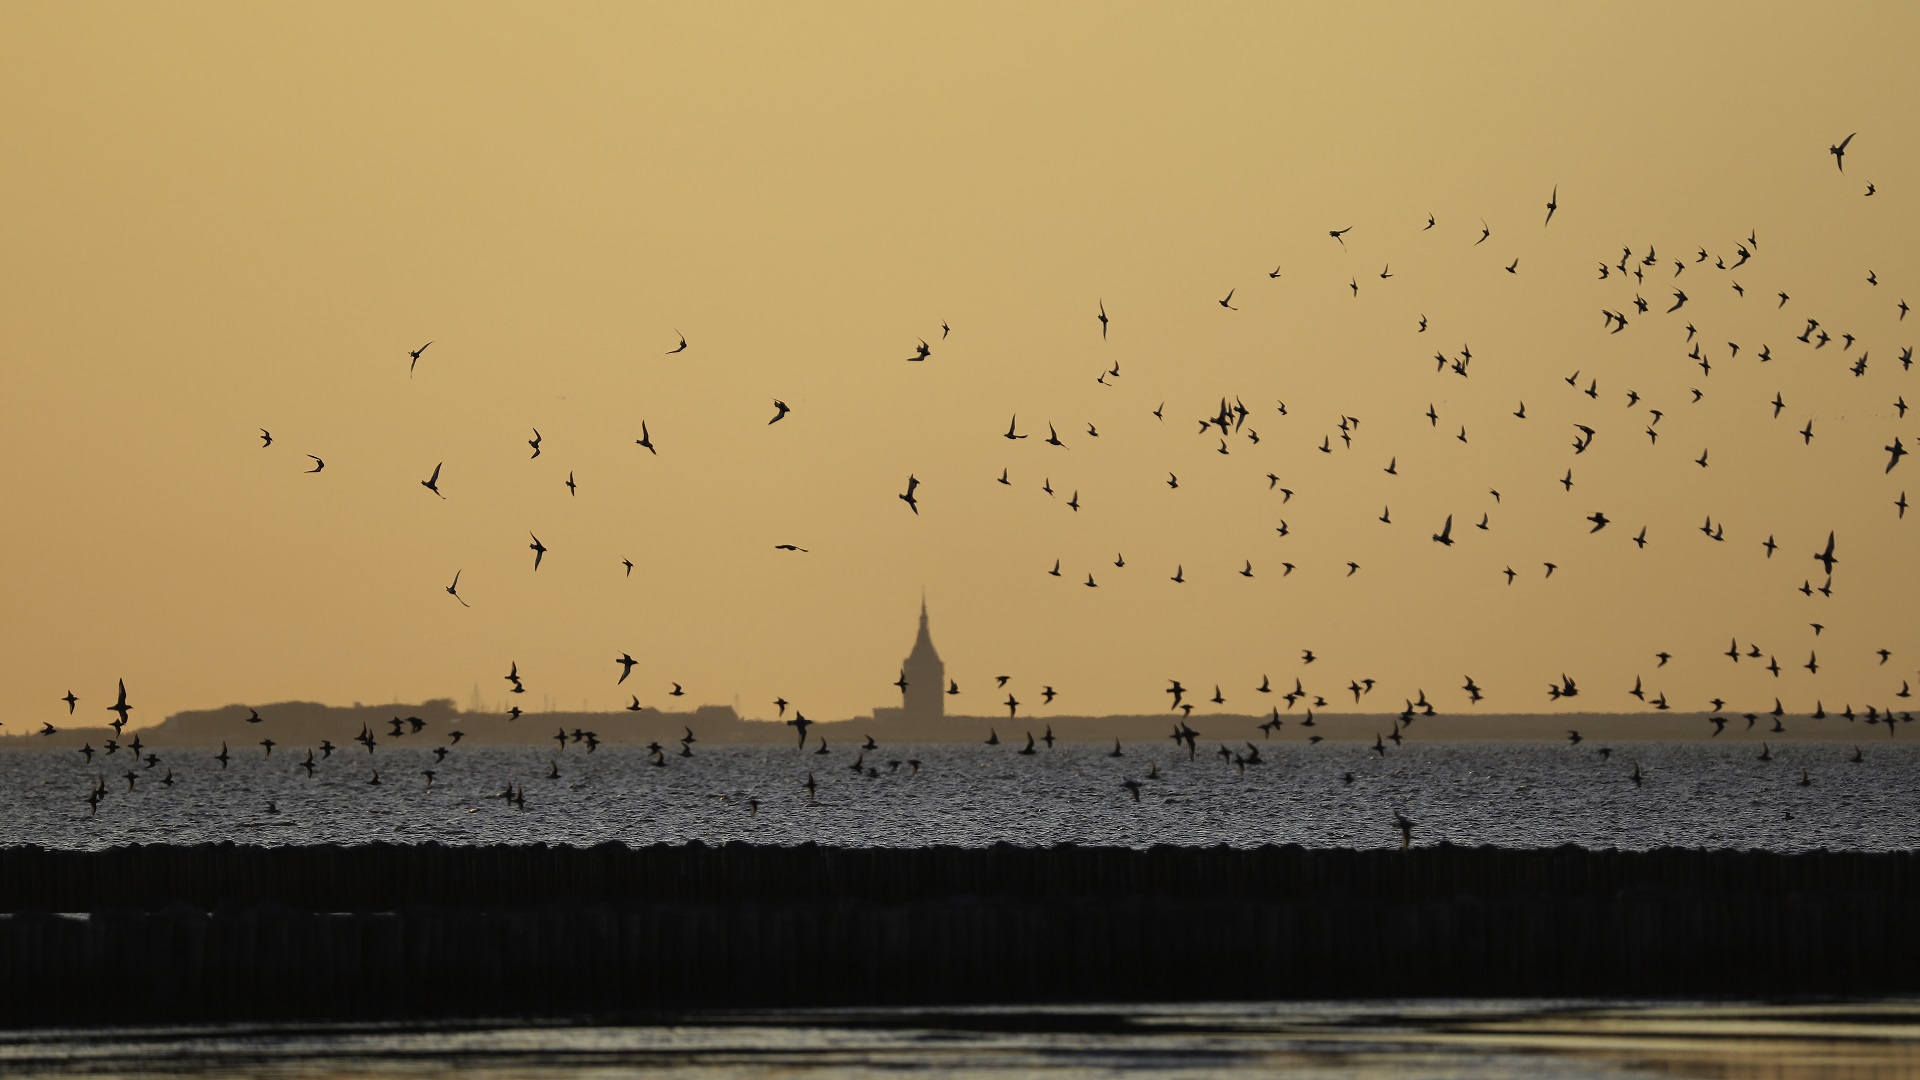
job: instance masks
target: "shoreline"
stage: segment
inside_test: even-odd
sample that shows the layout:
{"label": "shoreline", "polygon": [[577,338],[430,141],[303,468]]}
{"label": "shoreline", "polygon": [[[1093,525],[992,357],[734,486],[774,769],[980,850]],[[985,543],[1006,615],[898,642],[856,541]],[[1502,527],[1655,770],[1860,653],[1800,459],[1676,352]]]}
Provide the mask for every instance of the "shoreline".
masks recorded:
{"label": "shoreline", "polygon": [[[157,724],[127,728],[149,743],[191,747],[250,744],[265,733],[284,745],[350,742],[364,727],[388,743],[393,719],[419,718],[425,725],[389,744],[439,742],[455,729],[469,745],[539,745],[551,740],[555,728],[593,730],[602,743],[614,745],[677,741],[690,728],[702,742],[720,745],[799,745],[799,730],[783,721],[740,718],[730,706],[707,705],[684,711],[563,711],[523,714],[516,722],[499,713],[461,713],[445,700],[338,708],[297,701],[260,706],[263,723],[248,723],[250,707],[235,706],[173,714]],[[1774,715],[1722,712],[1726,730],[1716,737],[1711,713],[1441,713],[1417,717],[1400,729],[1407,738],[1424,742],[1560,741],[1576,729],[1588,740],[1653,742],[1770,740],[1774,741],[1897,742],[1912,721],[1912,712],[1882,713],[1828,714],[1822,719],[1787,713],[1778,718],[1783,730],[1773,731]],[[1076,744],[1163,742],[1184,719],[1173,712],[1108,716],[1062,715],[1008,717],[956,715],[930,720],[856,718],[809,722],[805,736],[810,749],[823,737],[833,746],[851,748],[870,736],[884,744],[984,744],[990,735],[1015,748],[1051,729],[1057,741]],[[1298,709],[1249,714],[1197,712],[1184,720],[1209,744],[1306,742],[1312,734],[1332,742],[1368,741],[1395,730],[1401,715]],[[0,735],[0,750],[41,747],[71,749],[116,737],[107,725],[60,727],[51,736],[25,730]],[[1271,735],[1260,727],[1277,716],[1282,725]]]}

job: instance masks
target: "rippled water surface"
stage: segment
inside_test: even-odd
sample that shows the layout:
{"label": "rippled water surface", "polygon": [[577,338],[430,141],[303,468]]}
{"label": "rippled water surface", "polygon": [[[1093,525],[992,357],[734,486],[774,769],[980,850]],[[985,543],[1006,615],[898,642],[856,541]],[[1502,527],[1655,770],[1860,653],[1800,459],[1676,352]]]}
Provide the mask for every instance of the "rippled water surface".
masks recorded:
{"label": "rippled water surface", "polygon": [[[126,752],[87,763],[69,750],[0,751],[5,841],[81,849],[133,842],[235,841],[270,844],[372,841],[639,843],[684,841],[888,845],[1020,843],[1396,846],[1395,811],[1415,821],[1415,842],[1500,845],[1882,850],[1911,848],[1920,834],[1920,752],[1901,743],[1867,743],[1857,764],[1852,744],[1796,742],[1771,746],[1731,742],[1616,744],[1607,758],[1591,743],[1407,744],[1382,756],[1356,743],[1264,744],[1260,763],[1242,768],[1204,744],[1193,762],[1169,743],[1128,745],[1120,759],[1107,747],[1065,744],[1024,757],[1011,746],[886,746],[865,753],[859,773],[854,749],[821,756],[776,746],[703,746],[658,768],[638,748],[606,746],[589,755],[582,746],[456,749],[439,763],[424,746],[341,750],[320,761],[312,779],[299,765],[306,750],[239,751],[224,771],[208,751],[158,748],[159,765],[132,768]],[[98,780],[108,789],[96,815],[85,798]],[[511,784],[524,793],[524,811],[497,797]],[[1142,784],[1138,804],[1122,783],[1129,778]],[[802,786],[815,777],[815,803]],[[1645,784],[1629,779],[1636,762]]]}
{"label": "rippled water surface", "polygon": [[1920,1006],[1907,1002],[1817,1005],[1451,1002],[1306,1003],[1163,1007],[999,1009],[690,1016],[618,1025],[502,1025],[35,1031],[0,1034],[0,1074],[25,1076],[504,1077],[576,1078],[638,1075],[713,1078],[874,1075],[1077,1078],[1146,1075],[1346,1078],[1363,1076],[1513,1078],[1551,1077],[1900,1078],[1920,1075]]}

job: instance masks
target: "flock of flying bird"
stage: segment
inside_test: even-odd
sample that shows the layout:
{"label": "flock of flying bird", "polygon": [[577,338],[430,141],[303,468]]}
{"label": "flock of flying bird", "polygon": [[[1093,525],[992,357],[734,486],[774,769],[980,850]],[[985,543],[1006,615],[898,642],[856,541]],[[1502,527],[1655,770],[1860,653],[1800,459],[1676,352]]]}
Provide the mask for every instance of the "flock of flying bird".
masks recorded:
{"label": "flock of flying bird", "polygon": [[[1776,361],[1770,342],[1743,349],[1742,343],[1727,341],[1724,352],[1706,345],[1707,335],[1685,320],[1685,307],[1695,299],[1686,290],[1724,287],[1743,300],[1748,292],[1735,274],[1758,258],[1760,243],[1757,232],[1751,232],[1727,254],[1716,255],[1703,246],[1681,256],[1660,255],[1655,246],[1624,245],[1618,254],[1598,261],[1596,280],[1623,299],[1610,299],[1602,308],[1602,334],[1619,335],[1649,323],[1684,328],[1685,358],[1699,369],[1702,384],[1711,376],[1716,362],[1766,364]],[[1872,335],[1826,326],[1817,314],[1806,314],[1800,331],[1786,346],[1816,356],[1833,344],[1847,360],[1839,370],[1856,378],[1867,377],[1870,349],[1853,349]],[[1234,454],[1236,441],[1258,446],[1261,435],[1248,423],[1255,413],[1238,395],[1222,395],[1209,414],[1197,419],[1198,436],[1217,443],[1218,455]],[[1786,554],[1817,564],[1820,573],[1808,573],[1798,590],[1804,597],[1832,597],[1834,574],[1846,551],[1838,529],[1828,529],[1816,548]],[[1377,733],[1371,751],[1385,757],[1417,720],[1438,714],[1425,689],[1416,688],[1392,722],[1391,733]],[[1170,680],[1171,711],[1180,714],[1170,737],[1192,762],[1198,758],[1200,733],[1189,724],[1196,703],[1180,680]],[[1729,712],[1726,700],[1716,697],[1707,716],[1716,737],[1732,720],[1743,720],[1748,730],[1764,719],[1774,733],[1785,732],[1786,710],[1777,696],[1770,711]],[[1913,718],[1903,705],[1898,711],[1882,702],[1867,705],[1860,713],[1848,702],[1831,715],[1885,727],[1889,735]],[[1665,411],[1630,388],[1615,399],[1636,416],[1650,445],[1658,446]],[[1290,715],[1301,704],[1306,705],[1297,727],[1314,728],[1314,709],[1328,706],[1328,698],[1307,688],[1304,677],[1296,677],[1292,689],[1279,693]],[[1343,413],[1314,450],[1326,455],[1353,449],[1362,421]],[[1474,355],[1464,344],[1455,355],[1440,349],[1433,354],[1436,375],[1471,379]],[[123,746],[111,739],[100,752],[88,746],[80,750],[90,765],[96,753],[112,755],[125,748],[146,771],[159,766],[161,760],[144,746],[137,734]],[[1767,660],[1761,667],[1777,679],[1782,667],[1773,654],[1749,641],[1745,647],[1736,638],[1724,655],[1732,662]],[[1599,376],[1576,371],[1562,379],[1569,392],[1599,403],[1602,393]],[[1628,694],[1650,710],[1665,711],[1674,707],[1664,692],[1652,689],[1637,675]],[[1247,740],[1244,753],[1221,745],[1215,755],[1224,763],[1242,770],[1262,763],[1258,746]],[[910,473],[897,497],[907,513],[920,517],[925,496],[919,475]],[[562,751],[579,744],[590,754],[601,744],[596,731],[560,729],[553,737]],[[1593,425],[1577,423],[1571,439],[1571,456],[1576,458],[1592,450],[1601,434]],[[1590,536],[1617,526],[1622,530],[1632,528],[1600,508],[1580,515]],[[1583,693],[1576,680],[1561,673],[1544,691],[1550,702],[1573,698]],[[1455,515],[1447,514],[1431,535],[1432,543],[1451,549],[1467,537],[1456,533]],[[1885,447],[1881,475],[1891,475],[1910,451],[1896,433]],[[787,719],[788,700],[774,702],[784,723],[797,728],[800,750],[806,751],[810,721],[797,710]],[[295,765],[310,775],[339,748],[325,741]],[[1265,490],[1285,506],[1295,494],[1276,472],[1265,473]],[[130,709],[123,680],[115,704],[109,707],[117,716],[112,725],[117,739],[127,723]],[[1020,416],[1014,414],[1000,437],[1012,444],[1038,436],[1038,427],[1022,432]],[[393,718],[390,739],[420,733],[427,723],[416,718]],[[530,571],[538,573],[549,550],[537,534],[529,533]],[[1727,543],[1726,523],[1709,517],[1697,530],[1713,543]],[[1352,679],[1344,689],[1359,706],[1375,688],[1376,679]],[[878,776],[878,767],[866,765],[865,754],[879,748],[870,736],[850,767],[856,773]],[[437,462],[420,484],[433,497],[446,499],[439,486],[444,462]],[[1106,342],[1115,322],[1100,298],[1094,315],[1101,340]],[[1771,560],[1785,546],[1769,535],[1762,541],[1755,538],[1756,557]],[[1459,690],[1469,707],[1485,699],[1482,687],[1469,675]],[[919,364],[932,360],[935,346],[923,337],[904,360]],[[1258,730],[1269,739],[1284,725],[1281,709],[1276,704]],[[1789,406],[1778,392],[1759,406],[1762,415],[1778,418]],[[1902,299],[1887,304],[1887,324],[1897,327],[1908,315],[1908,304]],[[644,419],[634,445],[652,455],[661,454]],[[1541,228],[1550,227],[1560,206],[1556,184],[1544,206]],[[499,797],[524,810],[525,792],[519,783],[509,783]],[[108,792],[103,774],[91,786],[86,800],[95,811]],[[1853,134],[1827,149],[1841,173]],[[656,742],[647,747],[650,764],[666,768],[670,751]],[[1096,374],[1097,383],[1112,387],[1122,376],[1117,361]],[[767,425],[780,424],[796,411],[776,398]],[[1070,444],[1051,421],[1043,445],[1066,450]],[[614,662],[621,668],[616,686],[625,682],[638,662],[625,652]],[[1345,253],[1354,226],[1328,230],[1328,236]],[[1811,415],[1796,433],[1803,446],[1811,444],[1818,434]],[[445,759],[463,735],[458,729],[448,733],[449,743],[435,749],[436,763]],[[442,590],[464,607],[469,603],[459,593],[461,569]],[[407,352],[409,379],[433,341]],[[1569,494],[1577,484],[1571,465],[1553,481]],[[1656,274],[1671,300],[1649,301],[1641,293],[1652,290]],[[1627,540],[1643,551],[1650,542],[1647,526],[1641,525]],[[543,437],[536,427],[526,442],[534,459],[541,458]],[[515,695],[525,691],[515,662],[505,677]],[[1897,367],[1902,374],[1912,367],[1912,346],[1898,350]],[[372,756],[379,739],[365,728],[356,739]],[[1174,566],[1167,579],[1177,586],[1188,581],[1185,563]],[[688,728],[676,756],[690,757],[696,738]],[[1782,311],[1793,299],[1789,292],[1780,288],[1770,312]],[[1220,308],[1237,313],[1234,287],[1216,302]],[[327,464],[321,456],[309,452],[310,474],[323,474]],[[1472,247],[1486,243],[1494,233],[1484,218]],[[1811,648],[1804,669],[1815,675],[1821,669],[1818,651]],[[920,761],[887,761],[890,773],[905,767],[917,774]],[[678,355],[691,349],[688,339],[676,330],[677,344],[666,355]],[[1140,799],[1141,781],[1129,778],[1121,785],[1136,801]],[[1020,703],[1010,692],[1004,704],[1010,720],[1017,719]],[[1080,492],[1075,489],[1062,504],[1076,514],[1081,508]],[[1908,506],[1904,491],[1892,504],[1898,520],[1903,520]],[[1888,687],[1888,693],[1901,700],[1911,697],[1910,683],[1902,679],[1897,692]],[[806,554],[809,549],[783,542],[773,548],[792,555]],[[1423,417],[1431,429],[1439,427],[1440,415],[1431,404]],[[1862,274],[1863,289],[1877,289],[1880,283],[1875,271]],[[1713,461],[1705,447],[1691,464],[1705,470]],[[1399,476],[1398,456],[1392,456],[1381,471],[1387,476]],[[1056,558],[1045,572],[1056,579],[1069,576]],[[1246,558],[1236,573],[1249,579],[1255,575],[1254,561]],[[1902,395],[1888,403],[1903,420],[1908,408]],[[263,427],[259,435],[262,450],[274,447],[273,433]],[[1293,562],[1281,561],[1279,577],[1287,577],[1302,568]],[[1822,699],[1808,713],[1815,720],[1830,715]],[[1482,510],[1472,529],[1489,530],[1490,513]],[[1655,670],[1665,667],[1673,654],[1664,651],[1654,654]],[[1499,571],[1509,586],[1521,574],[1510,565]],[[802,787],[811,802],[817,787],[812,771]],[[1226,698],[1217,684],[1211,697],[1200,700],[1224,706]],[[1036,754],[1036,738],[1028,731],[1022,755]],[[1518,421],[1528,420],[1526,403],[1521,400],[1511,414]],[[1551,578],[1559,564],[1542,560],[1541,577]],[[1276,693],[1270,679],[1263,675],[1256,693]],[[130,769],[124,777],[130,791],[140,779],[140,772]],[[1165,402],[1151,412],[1155,422],[1166,423]],[[1171,490],[1180,487],[1179,474],[1169,471],[1165,483]],[[995,481],[1012,487],[1009,469],[1002,467]],[[1381,524],[1394,524],[1390,505],[1377,516]],[[1347,578],[1363,569],[1355,560],[1342,567]],[[1395,278],[1390,261],[1377,274],[1382,281]],[[572,471],[564,482],[571,496],[579,493]],[[79,699],[70,691],[63,699],[72,715]],[[1089,589],[1100,585],[1091,570],[1080,584]],[[1422,314],[1413,334],[1427,334],[1428,318]],[[1437,219],[1429,214],[1418,232],[1433,231]],[[1345,286],[1357,298],[1360,290],[1357,273]],[[1085,439],[1100,438],[1097,424],[1087,423]],[[945,341],[953,329],[943,320],[937,341]],[[1293,531],[1283,519],[1275,531],[1283,539]],[[1629,777],[1636,786],[1644,779],[1636,762]],[[1059,497],[1049,477],[1041,487],[1048,496]],[[1302,653],[1302,668],[1318,659],[1310,649]],[[1518,258],[1502,267],[1507,274],[1519,274]],[[268,737],[259,744],[270,757],[276,744]],[[230,756],[224,744],[216,760],[225,768]],[[1050,726],[1041,741],[1051,750],[1055,739]],[[1705,391],[1693,387],[1689,403],[1701,402]],[[1567,732],[1570,746],[1583,742],[1578,730]],[[1117,739],[1109,757],[1123,757],[1125,750]],[[824,755],[830,752],[823,737],[812,754]],[[1876,653],[1883,666],[1893,653],[1884,647]],[[637,695],[633,695],[628,711],[644,711]],[[1050,704],[1058,692],[1047,685],[1042,696]],[[1116,571],[1128,566],[1123,554],[1112,560]],[[1464,424],[1454,438],[1465,444],[1469,438]],[[174,783],[170,768],[158,780],[166,786]],[[1275,403],[1277,415],[1289,415],[1285,401]],[[1499,489],[1487,491],[1495,506],[1502,500]],[[631,576],[635,563],[622,559],[625,576]],[[559,777],[557,760],[550,764],[548,778]],[[685,691],[675,682],[669,696],[682,697]],[[1825,627],[1816,621],[1810,625],[1816,639]],[[896,685],[904,693],[908,679],[904,671]],[[1396,814],[1404,836],[1412,825]],[[508,718],[518,721],[522,710],[514,705]],[[426,769],[424,780],[431,787],[436,773]],[[1771,749],[1763,743],[1762,760],[1771,760]],[[1869,182],[1864,196],[1873,197],[1878,189]],[[57,728],[47,722],[40,734],[52,734]],[[999,745],[998,732],[990,732],[989,745]],[[1321,742],[1320,734],[1308,734],[1309,743]],[[377,769],[367,782],[381,783]],[[751,811],[758,813],[758,799],[749,801]],[[958,695],[957,680],[945,690]],[[1266,276],[1281,278],[1280,266]],[[1147,779],[1158,778],[1156,762]],[[264,722],[255,711],[248,722]],[[1799,782],[1812,782],[1804,769]],[[1723,277],[1701,279],[1711,271]]]}

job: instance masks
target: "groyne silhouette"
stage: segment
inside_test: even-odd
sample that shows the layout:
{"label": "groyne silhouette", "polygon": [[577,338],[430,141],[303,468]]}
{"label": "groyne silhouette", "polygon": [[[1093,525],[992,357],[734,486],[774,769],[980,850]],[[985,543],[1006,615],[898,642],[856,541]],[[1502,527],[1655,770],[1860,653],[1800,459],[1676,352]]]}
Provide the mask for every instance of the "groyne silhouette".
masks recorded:
{"label": "groyne silhouette", "polygon": [[637,847],[450,847],[438,845],[130,847],[91,852],[0,848],[0,1014],[13,1024],[200,1020],[601,1015],[695,1008],[1429,996],[1864,994],[1920,990],[1920,934],[1907,914],[1920,896],[1920,858],[1911,853],[1529,850],[1440,846],[1410,850],[1020,847],[867,849],[690,845]]}

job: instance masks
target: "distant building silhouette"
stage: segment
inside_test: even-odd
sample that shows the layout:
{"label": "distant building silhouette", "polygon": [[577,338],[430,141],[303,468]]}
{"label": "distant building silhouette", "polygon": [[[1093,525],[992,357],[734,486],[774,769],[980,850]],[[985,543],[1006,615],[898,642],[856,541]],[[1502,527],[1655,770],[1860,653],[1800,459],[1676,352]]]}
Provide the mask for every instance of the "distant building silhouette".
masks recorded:
{"label": "distant building silhouette", "polygon": [[909,654],[902,664],[906,685],[902,694],[902,705],[897,708],[877,708],[874,713],[875,720],[900,720],[913,721],[943,719],[946,683],[944,665],[931,640],[926,602],[923,596],[916,639]]}

